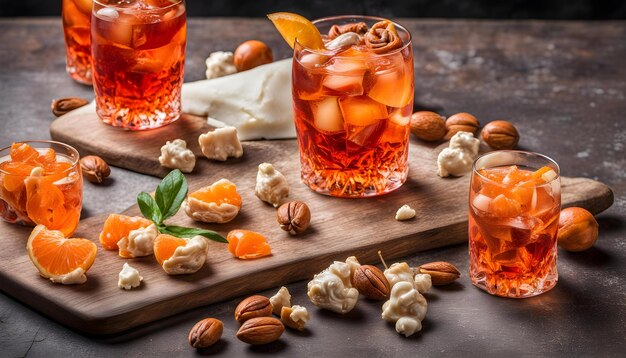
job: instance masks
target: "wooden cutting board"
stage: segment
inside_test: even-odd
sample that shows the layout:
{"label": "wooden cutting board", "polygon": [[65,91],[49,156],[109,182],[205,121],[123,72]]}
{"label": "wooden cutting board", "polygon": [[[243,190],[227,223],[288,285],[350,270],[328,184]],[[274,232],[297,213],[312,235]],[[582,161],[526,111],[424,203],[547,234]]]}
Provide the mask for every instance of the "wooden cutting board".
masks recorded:
{"label": "wooden cutting board", "polygon": [[[243,208],[238,217],[230,223],[221,225],[206,225],[193,222],[182,212],[168,221],[172,224],[202,226],[225,234],[233,228],[245,228],[265,233],[271,245],[273,256],[251,261],[237,260],[228,253],[225,245],[211,242],[206,266],[196,274],[176,277],[165,274],[152,257],[128,260],[145,278],[139,289],[124,291],[117,287],[118,274],[124,262],[114,251],[99,250],[95,263],[89,272],[87,284],[75,286],[56,285],[40,277],[28,257],[25,248],[30,228],[0,222],[0,234],[4,243],[0,255],[0,286],[3,291],[58,321],[83,332],[98,334],[115,333],[196,307],[310,278],[335,260],[343,260],[350,255],[356,255],[362,263],[378,263],[376,252],[381,249],[388,260],[424,250],[467,241],[467,203],[469,176],[453,179],[443,179],[436,176],[436,149],[415,141],[410,144],[410,175],[405,185],[395,192],[381,197],[355,200],[326,197],[313,192],[300,182],[297,145],[295,140],[272,141],[245,142],[243,158],[220,163],[199,158],[195,172],[187,176],[191,191],[225,177],[236,183],[243,198]],[[183,137],[198,154],[196,138],[200,132],[208,129],[202,118],[187,116],[174,124],[151,132],[125,132],[106,126],[90,115],[57,118],[51,127],[52,138],[74,145],[83,154],[97,153],[113,164],[151,175],[165,175],[157,161],[160,146],[167,140]],[[254,192],[257,164],[269,161],[288,178],[292,191],[290,198],[308,202],[312,212],[312,226],[303,236],[291,237],[279,228],[275,219],[275,209],[256,198]],[[605,210],[614,202],[612,192],[606,185],[590,179],[578,178],[562,178],[562,199],[565,206],[582,206],[595,213]],[[88,238],[96,242],[105,217],[101,216],[82,220],[75,236]],[[394,220],[395,211],[403,204],[410,204],[418,213],[415,219],[404,222]],[[124,212],[129,215],[139,214],[135,206]],[[127,193],[133,198],[137,193]]]}

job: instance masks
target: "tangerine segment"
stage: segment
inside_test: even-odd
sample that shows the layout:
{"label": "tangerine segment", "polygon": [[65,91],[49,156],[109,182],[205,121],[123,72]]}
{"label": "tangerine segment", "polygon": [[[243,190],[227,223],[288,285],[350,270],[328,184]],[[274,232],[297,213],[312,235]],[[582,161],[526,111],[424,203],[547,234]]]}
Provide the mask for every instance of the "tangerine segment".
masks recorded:
{"label": "tangerine segment", "polygon": [[300,44],[309,49],[320,50],[325,49],[325,47],[320,33],[316,26],[307,19],[300,15],[287,12],[278,12],[267,15],[276,28],[288,44],[293,48],[296,40],[297,39]]}
{"label": "tangerine segment", "polygon": [[81,238],[65,238],[62,232],[55,230],[48,230],[44,225],[37,225],[34,229],[29,237],[27,245],[27,249],[30,259],[37,268],[42,276],[51,279],[71,273],[79,268],[86,271],[93,265],[97,252],[97,248],[95,244],[89,240]]}
{"label": "tangerine segment", "polygon": [[98,237],[103,248],[107,250],[117,250],[118,246],[117,244],[122,238],[127,237],[130,231],[149,226],[152,222],[150,220],[137,216],[133,217],[117,214],[110,214],[104,223],[103,230]]}
{"label": "tangerine segment", "polygon": [[166,234],[161,234],[156,237],[154,244],[154,254],[156,259],[158,263],[162,266],[165,261],[172,257],[176,249],[187,244],[187,240],[170,235]]}
{"label": "tangerine segment", "polygon": [[227,237],[228,243],[229,241],[228,248],[229,252],[239,259],[253,259],[271,255],[271,249],[265,237],[259,233],[247,230],[233,230],[228,233]]}
{"label": "tangerine segment", "polygon": [[16,142],[11,145],[10,154],[11,160],[15,162],[30,163],[35,163],[37,158],[38,159],[40,155],[38,151],[26,143],[22,143]]}
{"label": "tangerine segment", "polygon": [[[30,219],[34,222],[43,225],[52,229],[61,229],[63,222],[67,220],[67,211],[64,205],[64,196],[60,189],[47,180],[40,177],[29,177],[25,179],[26,197],[26,210]],[[64,234],[69,234],[69,232],[64,232]]]}
{"label": "tangerine segment", "polygon": [[220,205],[225,203],[237,206],[237,207],[241,208],[242,202],[241,196],[237,191],[237,186],[233,183],[225,179],[223,179],[216,182],[210,186],[204,187],[188,195],[203,202],[210,203],[212,202]]}

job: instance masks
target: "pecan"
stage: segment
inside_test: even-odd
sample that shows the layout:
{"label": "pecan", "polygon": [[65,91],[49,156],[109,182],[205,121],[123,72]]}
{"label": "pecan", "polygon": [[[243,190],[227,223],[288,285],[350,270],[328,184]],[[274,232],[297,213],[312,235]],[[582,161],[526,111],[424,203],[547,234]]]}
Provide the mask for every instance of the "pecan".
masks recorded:
{"label": "pecan", "polygon": [[389,52],[393,50],[401,48],[403,46],[403,42],[400,38],[393,23],[387,20],[378,22],[372,26],[365,36],[365,43],[374,53],[381,54]]}
{"label": "pecan", "polygon": [[364,35],[367,33],[368,29],[367,25],[363,22],[356,23],[350,23],[342,25],[333,25],[330,29],[328,33],[328,37],[332,40],[340,35],[348,32],[352,32],[356,33],[360,35]]}
{"label": "pecan", "polygon": [[68,98],[54,99],[51,104],[51,109],[53,114],[57,117],[59,117],[75,109],[84,106],[90,102],[86,100],[81,98],[73,97]]}

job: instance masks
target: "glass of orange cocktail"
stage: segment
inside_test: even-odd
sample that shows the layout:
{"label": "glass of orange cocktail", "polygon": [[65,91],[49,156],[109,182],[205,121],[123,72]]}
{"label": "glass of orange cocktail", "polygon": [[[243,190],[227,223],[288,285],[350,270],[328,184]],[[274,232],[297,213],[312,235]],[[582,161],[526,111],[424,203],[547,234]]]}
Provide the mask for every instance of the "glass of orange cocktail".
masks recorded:
{"label": "glass of orange cocktail", "polygon": [[[384,194],[400,187],[407,178],[408,168],[407,161],[410,117],[413,107],[413,57],[410,33],[403,27],[386,19],[362,16],[339,16],[312,21],[322,35],[323,49],[308,48],[295,39],[292,83],[294,116],[300,152],[302,180],[312,189],[320,193],[344,197],[363,197]],[[367,36],[387,38],[388,33],[383,34],[379,31],[392,31],[399,40],[392,48],[374,47],[365,40]],[[346,36],[347,31],[359,36]],[[345,40],[337,40],[343,34]]]}
{"label": "glass of orange cocktail", "polygon": [[470,277],[473,284],[493,295],[518,298],[534,296],[550,290],[556,285],[558,277],[556,265],[557,251],[557,233],[561,201],[559,167],[553,160],[540,154],[521,151],[496,151],[481,156],[474,162],[469,197],[469,235]]}
{"label": "glass of orange cocktail", "polygon": [[62,17],[66,48],[66,69],[68,74],[76,81],[88,85],[92,84],[91,58],[90,37],[90,21],[92,9],[92,0],[62,0]]}
{"label": "glass of orange cocktail", "polygon": [[97,114],[107,124],[132,130],[141,130],[161,127],[178,119],[181,113],[181,104],[180,100],[185,56],[186,38],[186,13],[184,0],[94,0],[91,31],[94,81]]}
{"label": "glass of orange cocktail", "polygon": [[67,236],[71,235],[78,225],[82,204],[82,187],[83,181],[79,163],[79,154],[75,149],[68,145],[59,142],[49,141],[28,141],[14,143],[10,146],[0,149],[0,218],[8,222],[34,226],[38,224],[45,225],[48,229],[61,231]]}

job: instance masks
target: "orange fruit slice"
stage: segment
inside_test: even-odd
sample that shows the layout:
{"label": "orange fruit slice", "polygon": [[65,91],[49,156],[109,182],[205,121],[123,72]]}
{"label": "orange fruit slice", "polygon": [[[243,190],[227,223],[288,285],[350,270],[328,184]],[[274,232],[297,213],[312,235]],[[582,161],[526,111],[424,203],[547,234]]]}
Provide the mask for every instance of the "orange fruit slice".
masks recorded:
{"label": "orange fruit slice", "polygon": [[267,15],[276,28],[288,44],[294,49],[295,40],[297,39],[300,44],[307,48],[315,50],[323,50],[325,47],[320,33],[316,26],[307,19],[297,14],[286,12],[278,12]]}
{"label": "orange fruit slice", "polygon": [[225,203],[234,205],[240,208],[242,204],[242,200],[240,195],[237,191],[237,188],[235,184],[225,179],[223,179],[210,186],[204,187],[188,195],[191,197],[207,203],[216,203],[218,206]]}
{"label": "orange fruit slice", "polygon": [[161,234],[156,237],[154,244],[154,254],[157,261],[159,265],[163,265],[163,262],[167,260],[172,257],[174,253],[177,248],[182,246],[186,246],[187,240],[170,235],[166,234]]}
{"label": "orange fruit slice", "polygon": [[95,244],[89,240],[81,238],[65,238],[61,231],[49,230],[44,225],[37,225],[32,232],[28,239],[27,248],[28,254],[31,260],[43,277],[48,278],[54,282],[67,284],[74,283],[83,283],[87,278],[83,275],[93,265],[97,252],[97,248]]}
{"label": "orange fruit slice", "polygon": [[117,250],[118,246],[117,243],[123,238],[129,235],[130,231],[147,227],[153,223],[149,220],[138,216],[133,217],[117,214],[110,214],[106,220],[102,231],[99,236],[100,243],[105,250]]}
{"label": "orange fruit slice", "polygon": [[247,230],[232,230],[227,234],[228,248],[229,252],[239,259],[254,259],[271,255],[271,249],[265,237],[259,233]]}
{"label": "orange fruit slice", "polygon": [[183,205],[184,210],[188,216],[195,220],[210,223],[225,223],[234,219],[238,214],[242,204],[242,200],[235,184],[226,179],[221,179],[213,184],[202,188],[189,194]]}

